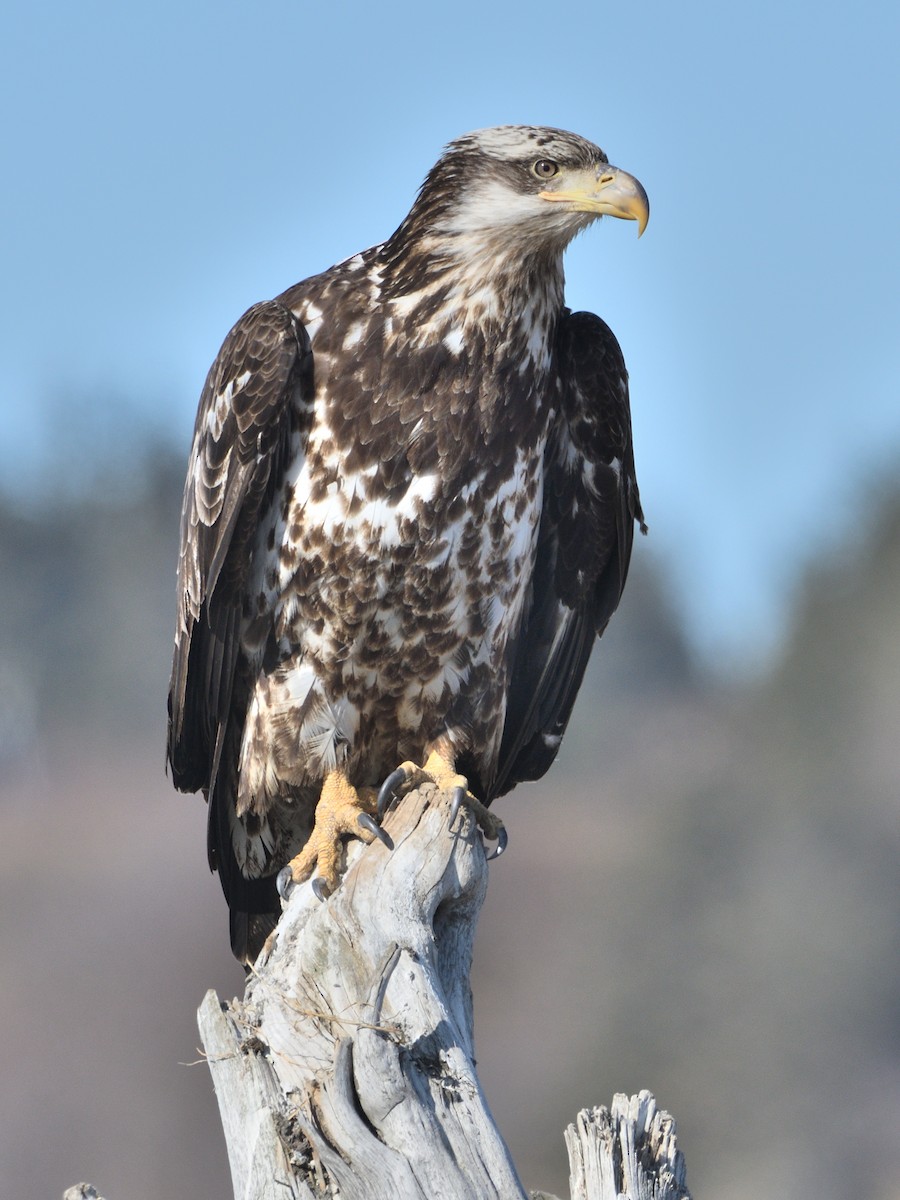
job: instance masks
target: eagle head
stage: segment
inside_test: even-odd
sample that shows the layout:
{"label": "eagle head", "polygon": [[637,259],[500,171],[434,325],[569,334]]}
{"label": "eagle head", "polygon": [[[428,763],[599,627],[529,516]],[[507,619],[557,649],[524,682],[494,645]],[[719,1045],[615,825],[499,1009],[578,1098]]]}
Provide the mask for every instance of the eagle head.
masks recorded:
{"label": "eagle head", "polygon": [[552,128],[527,126],[504,126],[472,132],[451,142],[424,182],[411,216],[422,232],[467,243],[484,241],[522,249],[528,246],[559,254],[577,233],[603,214],[637,221],[640,236],[649,219],[649,200],[639,180],[610,164],[602,149],[576,134]]}

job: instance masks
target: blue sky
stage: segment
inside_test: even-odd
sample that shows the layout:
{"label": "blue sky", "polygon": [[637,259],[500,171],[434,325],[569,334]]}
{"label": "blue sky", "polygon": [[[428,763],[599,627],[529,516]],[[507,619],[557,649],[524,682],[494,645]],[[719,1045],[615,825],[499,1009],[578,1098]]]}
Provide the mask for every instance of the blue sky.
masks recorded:
{"label": "blue sky", "polygon": [[865,524],[875,496],[900,459],[900,237],[897,232],[900,6],[885,2],[854,5],[678,3],[408,3],[307,5],[286,0],[138,5],[83,0],[79,5],[35,2],[0,17],[3,185],[0,257],[0,477],[8,487],[29,487],[58,428],[73,446],[66,472],[77,479],[85,442],[60,418],[63,400],[110,451],[134,454],[135,416],[185,449],[204,374],[229,326],[249,304],[386,236],[398,224],[444,142],[468,129],[509,122],[553,124],[588,135],[645,184],[653,207],[648,231],[638,244],[631,224],[607,221],[587,232],[570,250],[567,266],[569,303],[601,312],[620,337],[631,372],[637,460],[654,549],[673,569],[674,600],[698,646],[712,659],[751,661],[782,629],[785,600],[798,571],[817,551]]}

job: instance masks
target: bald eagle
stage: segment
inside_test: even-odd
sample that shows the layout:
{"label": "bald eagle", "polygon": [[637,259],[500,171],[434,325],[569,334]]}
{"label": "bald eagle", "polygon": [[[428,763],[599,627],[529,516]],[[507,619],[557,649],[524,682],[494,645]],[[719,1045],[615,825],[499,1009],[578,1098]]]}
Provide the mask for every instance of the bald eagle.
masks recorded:
{"label": "bald eagle", "polygon": [[650,211],[644,188],[582,137],[551,128],[509,126],[474,132],[451,142],[428,175],[408,215],[389,239],[247,310],[228,335],[208,375],[200,400],[184,493],[178,571],[178,614],[170,689],[167,757],[177,789],[204,792],[208,801],[208,854],[229,902],[233,953],[252,962],[280,912],[276,878],[286,887],[314,875],[320,897],[339,884],[341,838],[377,836],[378,794],[429,779],[466,797],[487,835],[503,833],[486,806],[519,782],[542,776],[556,756],[593,645],[613,615],[625,584],[635,524],[644,525],[635,475],[626,369],[618,343],[601,318],[565,308],[562,257],[569,240],[603,214],[635,220],[642,233]]}

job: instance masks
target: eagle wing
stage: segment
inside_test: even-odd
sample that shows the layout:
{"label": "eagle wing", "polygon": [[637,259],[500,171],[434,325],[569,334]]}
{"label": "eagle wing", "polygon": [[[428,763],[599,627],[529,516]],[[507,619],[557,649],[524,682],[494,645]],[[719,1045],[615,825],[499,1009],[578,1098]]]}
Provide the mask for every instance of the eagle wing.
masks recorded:
{"label": "eagle wing", "polygon": [[559,404],[545,454],[544,499],[530,602],[521,630],[513,646],[506,716],[496,778],[489,790],[491,798],[506,793],[519,782],[540,778],[554,761],[596,638],[603,633],[622,596],[630,559],[635,521],[645,530],[634,466],[627,375],[621,350],[609,327],[594,314],[563,312],[557,337],[557,364],[560,383]]}
{"label": "eagle wing", "polygon": [[210,818],[212,824],[215,780],[229,723],[240,652],[240,636],[247,581],[260,519],[280,482],[294,432],[299,433],[312,391],[312,357],[307,332],[291,312],[276,300],[252,306],[232,328],[208,374],[199,405],[183,500],[178,571],[178,617],[170,688],[167,756],[176,786],[183,791],[206,790],[211,803]]}

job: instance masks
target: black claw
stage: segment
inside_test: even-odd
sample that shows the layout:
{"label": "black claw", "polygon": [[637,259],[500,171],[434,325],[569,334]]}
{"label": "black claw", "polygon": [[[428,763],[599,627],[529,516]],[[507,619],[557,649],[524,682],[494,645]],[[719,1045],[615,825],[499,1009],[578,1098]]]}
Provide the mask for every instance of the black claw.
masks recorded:
{"label": "black claw", "polygon": [[315,876],[312,881],[312,890],[317,899],[321,902],[325,901],[329,894],[324,879],[319,876]]}
{"label": "black claw", "polygon": [[466,789],[460,786],[455,789],[452,799],[450,812],[449,827],[452,830],[458,816],[461,805],[466,797]]}
{"label": "black claw", "polygon": [[278,874],[276,878],[276,887],[279,895],[283,901],[287,902],[296,885],[295,885],[290,867],[286,865]]}
{"label": "black claw", "polygon": [[493,851],[487,857],[487,862],[499,857],[506,849],[508,845],[508,834],[505,827],[502,825],[499,831],[497,844]]}
{"label": "black claw", "polygon": [[392,841],[388,834],[378,825],[371,815],[364,812],[359,814],[358,819],[358,825],[371,834],[384,844],[389,850],[393,850],[394,846]]}
{"label": "black claw", "polygon": [[383,818],[386,811],[397,798],[396,789],[406,781],[407,773],[404,768],[398,767],[387,776],[380,789],[377,804],[379,819]]}

